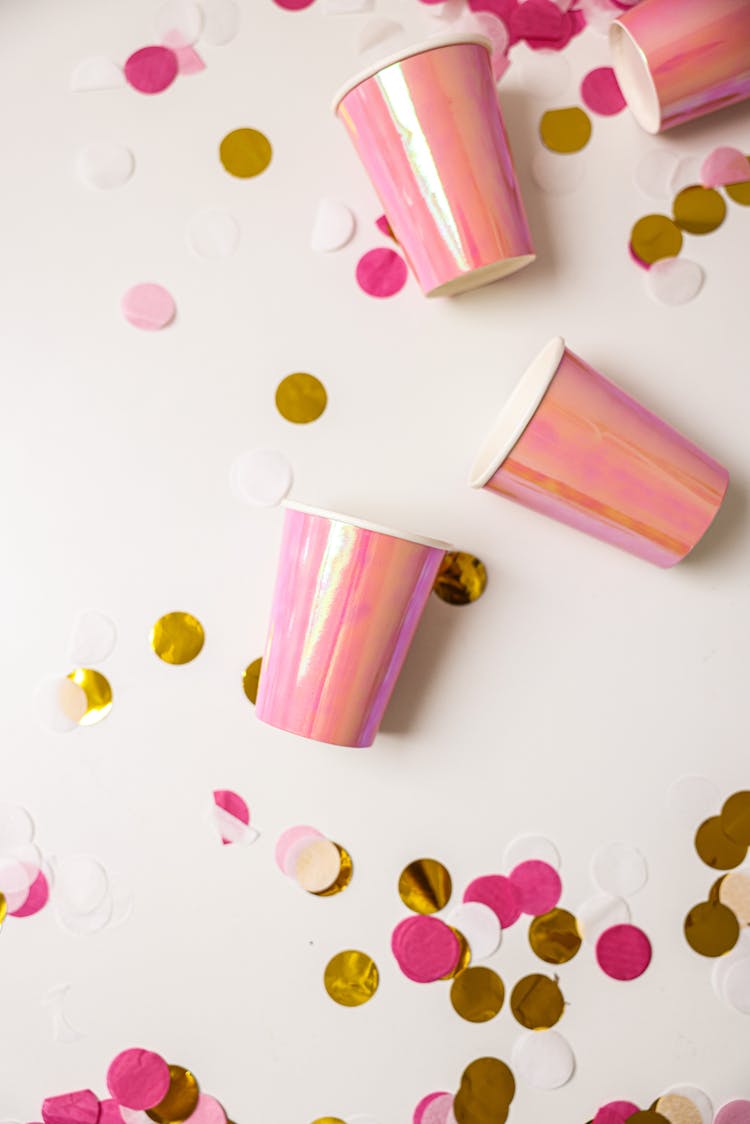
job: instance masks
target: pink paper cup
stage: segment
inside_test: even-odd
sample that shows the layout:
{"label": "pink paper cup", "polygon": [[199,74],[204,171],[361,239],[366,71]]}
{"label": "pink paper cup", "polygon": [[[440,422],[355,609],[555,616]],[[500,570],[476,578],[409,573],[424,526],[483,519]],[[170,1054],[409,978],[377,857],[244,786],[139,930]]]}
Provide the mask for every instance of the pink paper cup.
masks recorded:
{"label": "pink paper cup", "polygon": [[637,121],[647,132],[655,134],[750,97],[750,0],[643,0],[640,4],[619,16],[610,27],[610,44],[614,69],[622,91]]}
{"label": "pink paper cup", "polygon": [[455,295],[511,274],[536,259],[501,114],[492,70],[489,39],[474,35],[437,37],[420,47],[389,57],[353,79],[335,98],[334,110],[346,127],[381,202],[392,229],[424,293],[428,296]]}
{"label": "pink paper cup", "polygon": [[453,547],[439,541],[410,536],[341,515],[287,502],[276,585],[255,711],[264,723],[304,737],[341,746],[366,747],[372,745],[445,553]]}
{"label": "pink paper cup", "polygon": [[559,336],[546,346],[526,371],[477,456],[471,472],[470,486],[498,493],[662,567],[670,567],[685,557],[708,529],[721,504],[728,485],[728,472],[717,462],[569,351]]}

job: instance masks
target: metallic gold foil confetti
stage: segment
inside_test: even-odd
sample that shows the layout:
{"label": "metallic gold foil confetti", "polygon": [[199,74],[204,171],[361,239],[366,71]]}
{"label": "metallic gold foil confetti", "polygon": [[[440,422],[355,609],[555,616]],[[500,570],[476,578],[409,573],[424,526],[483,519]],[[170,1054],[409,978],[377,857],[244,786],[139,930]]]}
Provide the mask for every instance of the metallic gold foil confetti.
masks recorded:
{"label": "metallic gold foil confetti", "polygon": [[630,240],[631,251],[642,262],[649,265],[658,260],[677,256],[682,248],[683,240],[682,232],[672,219],[662,214],[649,214],[638,220],[632,228]]}
{"label": "metallic gold foil confetti", "polygon": [[338,844],[335,844],[339,852],[340,860],[340,868],[339,873],[334,883],[326,889],[315,892],[317,896],[324,897],[333,896],[343,891],[350,884],[353,874],[353,863],[351,857],[347,851]]}
{"label": "metallic gold foil confetti", "polygon": [[312,840],[298,855],[295,866],[295,879],[300,887],[310,893],[316,894],[332,887],[340,875],[342,858],[337,845],[326,838]]}
{"label": "metallic gold foil confetti", "polygon": [[721,225],[726,215],[726,203],[718,191],[700,186],[689,186],[680,191],[673,201],[673,212],[674,220],[681,229],[689,233],[701,235],[711,233]]}
{"label": "metallic gold foil confetti", "polygon": [[564,999],[557,980],[537,973],[526,976],[518,981],[512,991],[510,1001],[511,1010],[515,1018],[521,1025],[530,1030],[549,1029],[558,1022],[564,1011]]}
{"label": "metallic gold foil confetti", "polygon": [[720,881],[718,888],[718,900],[733,912],[741,926],[750,926],[750,875],[741,871],[734,871],[724,876]]}
{"label": "metallic gold foil confetti", "polygon": [[702,902],[693,907],[685,917],[684,928],[686,940],[693,950],[706,957],[718,957],[730,951],[735,945],[739,937],[739,924],[733,912],[721,903]]}
{"label": "metallic gold foil confetti", "polygon": [[326,966],[324,974],[324,986],[331,999],[342,1006],[357,1007],[369,1001],[377,991],[379,980],[378,969],[371,957],[362,951],[354,950],[345,950],[335,955]]}
{"label": "metallic gold foil confetti", "polygon": [[[731,199],[735,202],[745,206],[750,206],[750,177],[749,180],[725,186],[725,190]],[[750,166],[750,156],[747,157]]]}
{"label": "metallic gold foil confetti", "polygon": [[276,391],[275,400],[278,411],[287,420],[296,424],[307,424],[317,419],[323,414],[327,404],[327,393],[322,382],[313,375],[301,372],[288,375],[280,382]]}
{"label": "metallic gold foil confetti", "polygon": [[458,1014],[467,1021],[478,1023],[488,1021],[496,1016],[502,1008],[505,992],[502,980],[492,969],[482,966],[466,968],[453,982],[450,993],[451,1003]]}
{"label": "metallic gold foil confetti", "polygon": [[433,591],[445,602],[455,605],[464,605],[478,600],[484,592],[487,584],[487,573],[484,564],[472,554],[464,552],[446,552],[434,583]]}
{"label": "metallic gold foil confetti", "polygon": [[499,1059],[492,1057],[482,1057],[470,1063],[463,1072],[459,1089],[454,1100],[453,1111],[458,1124],[494,1124],[505,1119],[505,1115],[515,1095],[515,1079],[509,1067]]}
{"label": "metallic gold foil confetti", "polygon": [[170,1085],[167,1093],[158,1105],[147,1111],[147,1115],[158,1124],[179,1124],[188,1119],[197,1106],[200,1094],[197,1080],[191,1072],[183,1067],[176,1065],[169,1065]]}
{"label": "metallic gold foil confetti", "polygon": [[203,626],[194,616],[185,612],[172,612],[161,617],[153,626],[150,637],[150,644],[156,655],[165,662],[174,665],[181,665],[192,661],[200,652],[204,644],[205,636]]}
{"label": "metallic gold foil confetti", "polygon": [[529,925],[529,942],[536,955],[547,963],[556,964],[566,963],[576,955],[580,948],[582,941],[575,916],[563,909],[556,908],[547,913],[534,918]]}
{"label": "metallic gold foil confetti", "polygon": [[77,668],[67,675],[75,684],[82,688],[86,696],[86,711],[78,721],[80,726],[87,726],[95,724],[102,720],[111,710],[113,697],[110,683],[101,673],[89,668]]}
{"label": "metallic gold foil confetti", "polygon": [[713,883],[709,891],[707,899],[710,903],[717,904],[720,900],[720,893],[722,884],[727,875],[723,875]]}
{"label": "metallic gold foil confetti", "polygon": [[472,951],[468,941],[462,932],[452,926],[448,926],[459,940],[460,948],[459,956],[454,969],[441,978],[447,980],[454,980],[466,970],[471,962],[472,956]]}
{"label": "metallic gold foil confetti", "polygon": [[339,1118],[327,1116],[326,1117],[318,1118],[311,1124],[345,1124],[347,1123]]}
{"label": "metallic gold foil confetti", "polygon": [[399,877],[398,892],[404,904],[415,913],[432,914],[444,908],[450,899],[452,888],[452,882],[450,874],[446,867],[436,859],[422,858],[413,861],[406,866]]}
{"label": "metallic gold foil confetti", "polygon": [[272,159],[272,147],[266,136],[260,131],[250,128],[239,128],[227,134],[220,143],[219,151],[221,163],[231,175],[241,178],[253,177],[265,171]]}
{"label": "metallic gold foil confetti", "polygon": [[5,919],[7,912],[7,902],[4,894],[0,892],[0,926],[2,925]]}
{"label": "metallic gold foil confetti", "polygon": [[561,153],[570,153],[579,151],[589,142],[592,129],[591,121],[587,113],[578,106],[546,111],[540,120],[539,131],[542,142],[550,150]]}
{"label": "metallic gold foil confetti", "polygon": [[750,846],[750,791],[740,791],[732,795],[725,801],[720,814],[721,827],[725,835],[735,843]]}
{"label": "metallic gold foil confetti", "polygon": [[661,1114],[671,1124],[703,1124],[703,1118],[696,1104],[687,1097],[674,1093],[666,1094],[658,1099],[653,1107],[655,1111]]}
{"label": "metallic gold foil confetti", "polygon": [[747,845],[735,842],[725,834],[721,818],[714,816],[705,821],[698,829],[695,836],[695,846],[698,854],[704,863],[713,869],[722,870],[728,870],[737,867],[745,860],[747,853]]}
{"label": "metallic gold foil confetti", "polygon": [[250,663],[246,668],[243,674],[242,684],[244,693],[250,702],[254,704],[256,703],[262,664],[262,658],[259,657]]}
{"label": "metallic gold foil confetti", "polygon": [[628,1117],[628,1124],[669,1124],[667,1118],[657,1111],[653,1109],[642,1110],[633,1114]]}

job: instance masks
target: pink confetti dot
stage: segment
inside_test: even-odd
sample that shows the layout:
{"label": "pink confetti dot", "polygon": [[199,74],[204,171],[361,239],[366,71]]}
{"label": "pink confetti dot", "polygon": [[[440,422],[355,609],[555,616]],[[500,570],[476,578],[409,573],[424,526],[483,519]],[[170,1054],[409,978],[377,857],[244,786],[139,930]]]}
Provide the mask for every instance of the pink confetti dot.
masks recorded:
{"label": "pink confetti dot", "polygon": [[726,1104],[720,1108],[715,1117],[714,1124],[750,1124],[750,1101],[743,1099],[737,1099]]}
{"label": "pink confetti dot", "polygon": [[517,890],[507,877],[500,875],[488,875],[479,877],[470,883],[463,896],[463,902],[480,902],[493,910],[498,918],[502,928],[508,928],[517,921],[522,912],[521,901]]}
{"label": "pink confetti dot", "polygon": [[535,916],[547,913],[558,904],[562,891],[562,884],[558,872],[548,863],[538,860],[528,860],[515,867],[508,877],[518,896],[522,912]]}
{"label": "pink confetti dot", "polygon": [[119,1105],[136,1110],[149,1110],[159,1103],[165,1096],[170,1086],[170,1076],[168,1064],[157,1054],[143,1049],[131,1048],[120,1053],[113,1061],[108,1070],[106,1079],[107,1087],[112,1097]]}
{"label": "pink confetti dot", "polygon": [[293,850],[298,853],[298,845],[304,846],[308,842],[324,838],[323,834],[315,828],[307,825],[297,825],[289,828],[282,832],[277,841],[275,849],[275,860],[282,873],[294,875],[294,867],[291,861]]}
{"label": "pink confetti dot", "polygon": [[380,298],[389,297],[399,292],[405,285],[408,274],[406,263],[394,250],[386,248],[378,248],[364,254],[357,264],[356,279],[360,287],[369,295]]}
{"label": "pink confetti dot", "polygon": [[168,47],[155,45],[142,48],[132,54],[127,60],[124,67],[124,74],[129,84],[138,91],[147,94],[155,94],[161,92],[170,86],[177,75],[179,67],[178,59],[174,51]]}
{"label": "pink confetti dot", "polygon": [[475,12],[487,12],[494,15],[503,21],[509,33],[509,45],[513,45],[517,40],[512,27],[512,18],[520,5],[519,0],[469,0],[469,8]]}
{"label": "pink confetti dot", "polygon": [[524,39],[530,48],[537,50],[560,50],[567,46],[573,33],[572,23],[552,0],[526,0],[512,14],[509,28],[512,39]]}
{"label": "pink confetti dot", "polygon": [[107,1099],[101,1102],[98,1124],[124,1124],[124,1120],[117,1102],[112,1099]]}
{"label": "pink confetti dot", "polygon": [[217,806],[236,818],[246,825],[250,823],[250,814],[248,806],[244,799],[238,794],[231,790],[214,790],[213,796]]}
{"label": "pink confetti dot", "polygon": [[639,1111],[638,1106],[629,1101],[614,1101],[601,1106],[593,1119],[592,1124],[623,1124],[630,1116]]}
{"label": "pink confetti dot", "polygon": [[302,10],[310,6],[315,0],[274,0],[274,3],[279,7],[285,10],[294,11]]}
{"label": "pink confetti dot", "polygon": [[49,898],[49,887],[48,882],[43,872],[41,870],[30,887],[26,899],[22,905],[11,912],[11,916],[22,918],[31,916],[37,913],[46,905]]}
{"label": "pink confetti dot", "polygon": [[735,183],[746,182],[750,177],[750,166],[744,153],[737,149],[727,146],[720,146],[715,149],[706,157],[701,166],[701,181],[703,186],[709,188],[730,185]]}
{"label": "pink confetti dot", "polygon": [[413,1124],[423,1124],[424,1120],[424,1116],[427,1109],[431,1104],[441,1098],[449,1097],[452,1095],[443,1091],[431,1093],[422,1098],[415,1108],[413,1115]]}
{"label": "pink confetti dot", "polygon": [[624,109],[626,103],[612,67],[600,67],[590,71],[584,78],[581,85],[581,95],[585,105],[595,113],[606,116],[615,115]]}
{"label": "pink confetti dot", "polygon": [[99,1102],[92,1090],[81,1090],[45,1099],[42,1105],[42,1117],[45,1124],[96,1124],[99,1116]]}
{"label": "pink confetti dot", "polygon": [[651,943],[645,933],[635,926],[627,924],[614,925],[602,933],[596,944],[596,958],[603,971],[612,978],[625,981],[632,980],[642,975],[649,966],[652,955]]}
{"label": "pink confetti dot", "polygon": [[436,981],[449,974],[456,966],[461,954],[461,945],[455,934],[445,923],[434,917],[422,915],[408,918],[397,925],[392,935],[391,944],[393,953],[403,973],[414,982],[425,983]]}
{"label": "pink confetti dot", "polygon": [[140,283],[127,290],[121,299],[121,310],[128,322],[141,329],[152,331],[161,329],[168,325],[174,318],[176,311],[174,300],[168,290],[156,283]]}
{"label": "pink confetti dot", "polygon": [[423,1111],[421,1119],[421,1124],[450,1124],[456,1120],[453,1110],[454,1098],[452,1094],[442,1094],[431,1101]]}
{"label": "pink confetti dot", "polygon": [[206,1094],[200,1094],[197,1105],[189,1119],[195,1124],[227,1124],[227,1119],[225,1111],[219,1102],[213,1097]]}

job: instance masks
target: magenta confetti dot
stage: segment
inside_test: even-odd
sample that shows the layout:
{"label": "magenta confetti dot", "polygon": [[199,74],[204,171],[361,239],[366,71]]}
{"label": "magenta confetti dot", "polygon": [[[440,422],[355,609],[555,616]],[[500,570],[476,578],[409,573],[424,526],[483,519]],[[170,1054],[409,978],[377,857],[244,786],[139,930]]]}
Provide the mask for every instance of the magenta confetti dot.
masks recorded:
{"label": "magenta confetti dot", "polygon": [[217,806],[239,820],[245,825],[249,825],[250,819],[250,814],[248,806],[244,799],[238,794],[231,790],[214,790],[213,796]]}
{"label": "magenta confetti dot", "polygon": [[596,958],[603,971],[613,979],[628,981],[641,976],[649,966],[652,955],[652,945],[644,932],[635,926],[627,924],[614,925],[602,933],[596,944]]}
{"label": "magenta confetti dot", "polygon": [[561,898],[562,884],[558,872],[548,863],[538,860],[528,860],[515,867],[509,876],[510,881],[518,896],[522,912],[535,916],[544,914],[555,908]]}
{"label": "magenta confetti dot", "polygon": [[140,283],[127,290],[121,299],[121,309],[124,316],[132,325],[143,330],[155,331],[166,327],[174,318],[176,311],[174,300],[167,289],[157,283]]}
{"label": "magenta confetti dot", "polygon": [[45,1124],[97,1124],[100,1108],[98,1099],[91,1090],[81,1090],[45,1099],[42,1105],[42,1117]]}
{"label": "magenta confetti dot", "polygon": [[600,67],[590,71],[584,78],[581,85],[581,96],[586,106],[597,114],[607,116],[615,115],[624,109],[626,102],[618,83],[614,70],[610,67]]}
{"label": "magenta confetti dot", "polygon": [[429,1103],[423,1111],[421,1119],[421,1124],[450,1124],[456,1120],[453,1110],[454,1098],[453,1094],[441,1094]]}
{"label": "magenta confetti dot", "polygon": [[493,874],[476,878],[469,885],[463,895],[463,902],[479,902],[487,906],[495,912],[503,929],[508,928],[516,922],[522,913],[521,901],[517,890],[506,876]]}
{"label": "magenta confetti dot", "polygon": [[149,1110],[159,1103],[165,1096],[170,1086],[170,1076],[168,1064],[157,1054],[147,1050],[138,1048],[131,1048],[120,1053],[113,1061],[108,1070],[106,1080],[108,1090],[118,1105],[135,1110]]}
{"label": "magenta confetti dot", "polygon": [[425,983],[436,981],[451,973],[460,959],[461,945],[456,935],[444,922],[434,917],[421,915],[408,918],[398,924],[392,933],[391,946],[395,958],[404,974],[414,982]]}
{"label": "magenta confetti dot", "polygon": [[285,10],[292,11],[298,11],[310,7],[314,0],[274,0],[274,3],[279,7]]}
{"label": "magenta confetti dot", "polygon": [[738,1099],[727,1103],[720,1108],[714,1119],[714,1124],[750,1124],[750,1101],[743,1099]]}
{"label": "magenta confetti dot", "polygon": [[142,48],[132,54],[125,63],[124,72],[126,79],[131,86],[140,92],[147,94],[155,94],[161,92],[170,86],[177,75],[179,67],[177,56],[173,50],[164,46],[153,45]]}
{"label": "magenta confetti dot", "polygon": [[572,25],[565,15],[552,0],[526,0],[512,14],[509,28],[514,39],[524,39],[531,48],[537,50],[544,49],[561,50],[567,45],[572,35]]}
{"label": "magenta confetti dot", "polygon": [[600,1107],[591,1124],[623,1124],[630,1116],[639,1111],[639,1107],[631,1102],[625,1101],[612,1101]]}
{"label": "magenta confetti dot", "polygon": [[26,899],[22,905],[11,912],[11,916],[22,918],[31,916],[37,913],[46,905],[49,898],[49,885],[46,876],[40,870],[30,887]]}
{"label": "magenta confetti dot", "polygon": [[388,297],[398,293],[404,286],[408,276],[406,264],[399,254],[392,249],[378,248],[365,253],[359,260],[356,270],[356,278],[359,285],[367,294],[380,298]]}
{"label": "magenta confetti dot", "polygon": [[112,1099],[107,1099],[101,1102],[98,1124],[124,1124],[124,1120],[119,1107],[116,1101]]}
{"label": "magenta confetti dot", "polygon": [[431,1104],[439,1099],[451,1096],[450,1094],[444,1091],[430,1093],[422,1098],[415,1108],[413,1115],[413,1124],[423,1124],[424,1116],[427,1109]]}

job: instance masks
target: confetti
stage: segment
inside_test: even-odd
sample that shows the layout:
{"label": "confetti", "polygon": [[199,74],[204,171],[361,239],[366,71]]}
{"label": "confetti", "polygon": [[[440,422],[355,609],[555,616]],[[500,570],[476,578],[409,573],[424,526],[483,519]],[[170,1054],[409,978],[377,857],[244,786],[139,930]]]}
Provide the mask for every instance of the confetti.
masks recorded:
{"label": "confetti", "polygon": [[518,1077],[526,1084],[534,1088],[550,1090],[560,1088],[570,1080],[575,1070],[575,1058],[572,1048],[565,1038],[555,1030],[538,1030],[524,1033],[515,1043],[512,1052],[512,1061]]}
{"label": "confetti", "polygon": [[275,860],[280,870],[289,877],[294,877],[297,857],[308,841],[326,838],[316,828],[305,825],[299,825],[285,829],[278,838],[275,849]]}
{"label": "confetti", "polygon": [[87,698],[83,688],[67,677],[59,676],[50,676],[43,680],[35,690],[33,705],[36,718],[42,728],[53,733],[66,733],[76,729],[88,708]]}
{"label": "confetti", "polygon": [[454,1113],[458,1124],[471,1124],[475,1121],[487,1122],[504,1119],[515,1095],[516,1085],[513,1074],[508,1066],[501,1060],[493,1057],[482,1057],[471,1062],[463,1072],[459,1089],[454,1100]]}
{"label": "confetti", "polygon": [[91,92],[119,88],[126,85],[126,80],[122,68],[105,56],[91,56],[77,64],[71,74],[70,81],[70,89],[75,92]]}
{"label": "confetti", "polygon": [[41,1111],[44,1124],[96,1124],[99,1116],[99,1103],[97,1098],[91,1090],[82,1090],[44,1099]]}
{"label": "confetti", "polygon": [[634,175],[635,186],[645,195],[654,198],[661,199],[669,195],[673,177],[677,169],[680,159],[679,153],[669,149],[657,148],[648,152],[640,159],[635,168]]}
{"label": "confetti", "polygon": [[239,794],[231,790],[214,790],[213,794],[214,808],[214,822],[220,835],[223,845],[236,844],[242,844],[255,841],[259,834],[249,827],[250,823],[250,813],[247,803]]}
{"label": "confetti", "polygon": [[170,1087],[170,1074],[168,1065],[158,1054],[144,1049],[132,1048],[119,1053],[111,1063],[106,1076],[106,1084],[111,1096],[119,1105],[136,1110],[149,1110],[159,1104],[167,1094]]}
{"label": "confetti", "polygon": [[518,981],[512,991],[510,1001],[511,1010],[515,1019],[525,1028],[531,1030],[551,1029],[562,1016],[564,1009],[564,999],[557,980],[541,974],[531,974]]}
{"label": "confetti", "polygon": [[748,159],[740,150],[727,146],[719,146],[710,153],[704,160],[701,166],[701,183],[704,188],[712,188],[745,182],[748,178]]}
{"label": "confetti", "polygon": [[191,46],[200,38],[203,28],[203,12],[200,5],[192,0],[164,0],[157,9],[154,16],[154,31],[161,43],[173,48]]}
{"label": "confetti", "polygon": [[[70,985],[64,985],[52,989],[43,1000],[44,1004],[50,1008],[52,1017],[52,1030],[53,1040],[65,1044],[71,1044],[82,1040],[84,1035],[72,1026],[65,1013],[65,1007],[67,996],[70,990]],[[100,1110],[99,1124],[107,1124],[106,1114],[103,1116]]]}
{"label": "confetti", "polygon": [[285,10],[296,11],[302,10],[310,6],[315,0],[272,0],[279,7]]}
{"label": "confetti", "polygon": [[670,180],[669,187],[671,193],[675,194],[687,187],[699,185],[701,180],[701,160],[696,156],[689,155],[680,158]]}
{"label": "confetti", "polygon": [[569,42],[570,34],[565,16],[552,0],[525,0],[524,4],[519,4],[510,14],[509,27],[514,40],[524,39],[530,48],[548,50],[560,49]]}
{"label": "confetti", "polygon": [[488,958],[499,948],[502,938],[502,928],[495,912],[480,902],[465,902],[454,909],[447,918],[448,925],[464,934],[471,949],[472,957],[475,961]]}
{"label": "confetti", "polygon": [[272,147],[266,136],[261,132],[252,128],[239,128],[227,134],[220,143],[219,153],[221,162],[229,174],[239,178],[249,178],[259,175],[267,169],[272,160]]}
{"label": "confetti", "polygon": [[142,48],[131,55],[125,63],[124,74],[127,81],[132,87],[142,93],[152,95],[162,92],[172,84],[178,73],[178,64],[175,52],[165,46],[152,45]]}
{"label": "confetti", "polygon": [[650,941],[643,931],[631,924],[619,924],[605,930],[596,942],[596,957],[600,967],[611,978],[624,981],[630,981],[642,975],[651,963],[652,951]]}
{"label": "confetti", "polygon": [[16,846],[31,842],[35,833],[33,820],[29,812],[24,808],[16,805],[6,804],[0,804],[0,854]]}
{"label": "confetti", "polygon": [[702,1124],[701,1114],[697,1107],[689,1098],[676,1094],[666,1094],[657,1100],[654,1107],[656,1111],[672,1124]]}
{"label": "confetti", "polygon": [[740,925],[745,926],[750,925],[750,874],[742,871],[734,871],[721,879],[718,896],[720,903],[728,907],[735,915]]}
{"label": "confetti", "polygon": [[385,214],[384,214],[377,217],[375,224],[377,229],[382,233],[394,241],[398,241]]}
{"label": "confetti", "polygon": [[679,306],[689,302],[699,294],[704,282],[704,273],[701,265],[683,258],[663,258],[653,263],[644,278],[644,283],[649,296],[658,303],[668,306]]}
{"label": "confetti", "polygon": [[628,1101],[613,1101],[601,1106],[590,1124],[623,1124],[627,1120],[635,1113],[639,1111],[638,1106]]}
{"label": "confetti", "polygon": [[568,107],[545,112],[541,119],[539,129],[541,139],[544,145],[552,151],[560,153],[572,153],[581,150],[589,142],[592,127],[590,119],[584,110],[579,107]]}
{"label": "confetti", "polygon": [[741,846],[750,846],[750,791],[741,791],[735,793],[726,800],[721,810],[720,819],[722,830],[729,839]]}
{"label": "confetti", "polygon": [[464,935],[456,929],[449,926],[459,942],[459,954],[454,967],[440,978],[444,980],[454,980],[468,967],[472,959],[472,951]]}
{"label": "confetti", "polygon": [[532,176],[538,187],[551,194],[565,194],[576,190],[582,181],[585,173],[585,165],[584,158],[575,154],[566,155],[551,152],[544,148],[538,148],[533,155],[531,168]]}
{"label": "confetti", "polygon": [[356,280],[364,292],[374,297],[385,298],[397,294],[405,285],[408,273],[406,264],[399,254],[390,249],[379,248],[367,252],[359,260],[356,270]]}
{"label": "confetti", "polygon": [[193,46],[180,46],[173,48],[177,61],[178,67],[178,73],[187,76],[198,73],[205,69],[205,63]]}
{"label": "confetti", "polygon": [[111,710],[113,699],[113,693],[109,682],[106,677],[94,669],[80,667],[69,673],[68,678],[83,690],[86,698],[86,710],[78,720],[79,726],[88,726],[96,724],[105,718]]}
{"label": "confetti", "polygon": [[353,874],[353,863],[351,857],[347,851],[338,844],[335,844],[339,853],[340,868],[339,873],[335,881],[327,888],[323,890],[315,892],[316,896],[321,897],[327,897],[334,896],[343,891],[350,884]]}
{"label": "confetti", "polygon": [[242,680],[243,690],[245,695],[252,704],[256,705],[260,676],[262,665],[262,658],[260,657],[252,661],[245,669]]}
{"label": "confetti", "polygon": [[537,860],[527,860],[514,868],[508,877],[518,896],[522,911],[535,917],[549,912],[556,907],[562,892],[562,883],[556,869],[545,862]]}
{"label": "confetti", "polygon": [[426,1110],[437,1101],[442,1101],[446,1108],[446,1115],[444,1119],[447,1119],[448,1115],[452,1110],[453,1104],[453,1095],[446,1092],[433,1092],[422,1098],[414,1109],[412,1124],[424,1124]]}
{"label": "confetti", "polygon": [[[748,179],[743,182],[731,184],[726,186],[725,190],[730,199],[739,204],[745,206],[750,206],[750,167],[749,172]],[[750,166],[750,155],[747,159]]]}
{"label": "confetti", "polygon": [[453,1112],[454,1102],[454,1097],[450,1094],[437,1095],[423,1110],[419,1118],[422,1124],[453,1124],[455,1117]]}
{"label": "confetti", "polygon": [[69,856],[57,862],[55,874],[55,901],[70,912],[84,914],[93,912],[105,899],[109,886],[109,879],[106,871],[100,862],[87,856]]}
{"label": "confetti", "polygon": [[201,622],[190,613],[177,611],[166,614],[158,619],[151,630],[149,641],[154,652],[163,662],[173,665],[184,665],[197,657],[204,645],[205,633]]}
{"label": "confetti", "polygon": [[672,258],[678,255],[682,247],[683,239],[681,231],[671,219],[664,215],[650,214],[639,219],[632,228],[630,240],[630,249],[637,260],[648,265],[663,258]]}
{"label": "confetti", "polygon": [[701,1117],[702,1124],[712,1124],[714,1114],[713,1105],[710,1099],[704,1091],[695,1087],[686,1085],[674,1086],[667,1090],[665,1095],[669,1095],[674,1094],[686,1097],[697,1107]]}
{"label": "confetti", "polygon": [[703,235],[713,232],[722,224],[726,215],[726,202],[716,190],[699,186],[689,186],[680,191],[674,200],[673,207],[674,221],[681,230],[696,235]]}
{"label": "confetti", "polygon": [[254,506],[272,507],[279,505],[289,492],[293,483],[293,473],[291,465],[285,456],[278,451],[259,449],[241,453],[232,464],[230,472],[230,488],[235,497]]}
{"label": "confetti", "polygon": [[503,929],[508,928],[516,922],[522,913],[521,904],[516,890],[508,878],[502,875],[492,874],[474,879],[467,888],[463,896],[463,902],[480,902],[492,909],[495,913]]}
{"label": "confetti", "polygon": [[226,1115],[220,1103],[213,1097],[200,1093],[198,1103],[193,1113],[190,1117],[192,1124],[228,1124]]}
{"label": "confetti", "polygon": [[436,860],[426,858],[415,860],[407,865],[401,873],[398,884],[398,893],[404,904],[411,910],[420,914],[432,914],[445,907],[451,897],[452,885],[450,874],[444,865]]}
{"label": "confetti", "polygon": [[722,817],[718,816],[713,816],[703,822],[698,829],[695,836],[695,847],[699,856],[705,864],[714,869],[723,870],[730,870],[740,865],[745,859],[747,855],[747,844],[735,842],[724,832]]}
{"label": "confetti", "polygon": [[[714,959],[711,975],[712,988],[718,999],[726,1003],[727,999],[724,990],[724,986],[727,974],[733,965],[740,960],[750,959],[750,929],[742,928],[736,945],[730,952]],[[709,1124],[713,1118],[709,1117]]]}
{"label": "confetti", "polygon": [[487,583],[486,569],[481,560],[469,553],[457,551],[450,551],[445,554],[434,583],[433,590],[440,599],[452,605],[466,605],[479,599],[485,591]]}
{"label": "confetti", "polygon": [[343,202],[329,198],[322,198],[319,203],[312,230],[310,244],[313,251],[321,253],[335,252],[349,243],[354,235],[356,225],[353,213]]}
{"label": "confetti", "polygon": [[719,1109],[714,1120],[714,1124],[750,1124],[750,1100],[738,1099],[727,1103]]}
{"label": "confetti", "polygon": [[356,950],[346,950],[335,955],[327,964],[324,975],[324,986],[331,999],[340,1005],[348,1007],[356,1007],[368,1002],[377,991],[379,980],[378,970],[373,960],[366,953]]}
{"label": "confetti", "polygon": [[238,6],[235,0],[202,0],[202,5],[204,20],[202,39],[209,44],[218,46],[228,44],[238,33],[240,21],[240,14]]}
{"label": "confetti", "polygon": [[168,1091],[160,1102],[152,1108],[148,1110],[147,1115],[158,1124],[173,1124],[184,1121],[192,1115],[198,1105],[200,1096],[198,1083],[195,1077],[190,1071],[179,1065],[168,1065],[170,1081]]}
{"label": "confetti", "polygon": [[644,886],[648,878],[646,862],[642,854],[632,845],[622,842],[612,842],[602,846],[595,852],[591,862],[591,877],[600,890],[617,897],[630,897]]}
{"label": "confetti", "polygon": [[116,643],[117,631],[113,620],[101,612],[94,610],[88,610],[80,614],[74,623],[69,642],[68,651],[68,659],[75,664],[96,663],[104,661],[113,651]]}
{"label": "confetti", "polygon": [[625,108],[626,102],[618,83],[613,67],[600,67],[590,71],[584,78],[581,85],[581,97],[587,107],[594,112],[604,116],[609,116],[617,114]]}
{"label": "confetti", "polygon": [[595,943],[601,934],[607,929],[616,925],[629,923],[631,919],[630,908],[625,900],[608,894],[597,894],[587,899],[576,911],[576,918],[579,931],[584,941]]}
{"label": "confetti", "polygon": [[190,219],[186,232],[186,237],[189,248],[199,257],[209,260],[219,260],[228,258],[235,253],[240,241],[240,228],[235,218],[226,211],[210,209],[199,212]]}
{"label": "confetti", "polygon": [[480,966],[467,968],[458,975],[452,984],[450,996],[454,1010],[465,1020],[476,1023],[486,1022],[495,1017],[502,1008],[505,992],[503,983],[499,976],[489,968]]}
{"label": "confetti", "polygon": [[730,966],[726,974],[723,986],[723,996],[725,1001],[736,1010],[744,1014],[750,1014],[750,958],[743,957]]}
{"label": "confetti", "polygon": [[549,912],[534,918],[529,927],[529,942],[536,955],[547,963],[560,964],[568,962],[578,953],[582,942],[576,919],[571,913],[562,909],[554,909]]}
{"label": "confetti", "polygon": [[341,870],[341,855],[335,844],[326,839],[317,839],[308,843],[297,857],[295,865],[295,880],[300,887],[310,893],[316,894],[329,888],[336,882]]}
{"label": "confetti", "polygon": [[702,902],[692,908],[685,917],[684,931],[687,942],[693,950],[706,957],[722,956],[733,949],[739,939],[739,924],[732,910],[719,902]]}
{"label": "confetti", "polygon": [[327,401],[327,392],[322,382],[316,376],[306,373],[298,372],[286,376],[279,384],[276,390],[275,401],[279,413],[287,420],[296,424],[306,424],[318,419],[326,409]]}
{"label": "confetti", "polygon": [[397,925],[392,934],[391,947],[395,958],[404,975],[415,982],[422,983],[432,982],[451,974],[460,958],[461,952],[460,941],[452,929],[436,917],[417,915],[404,920]]}
{"label": "confetti", "polygon": [[168,290],[159,284],[153,283],[140,283],[129,288],[121,297],[121,310],[126,320],[133,326],[143,330],[154,331],[162,329],[172,322],[176,314],[175,302]]}
{"label": "confetti", "polygon": [[79,179],[88,187],[103,190],[112,189],[121,186],[128,181],[134,171],[134,157],[129,149],[113,142],[103,142],[87,146],[79,152],[76,161],[76,169]]}

